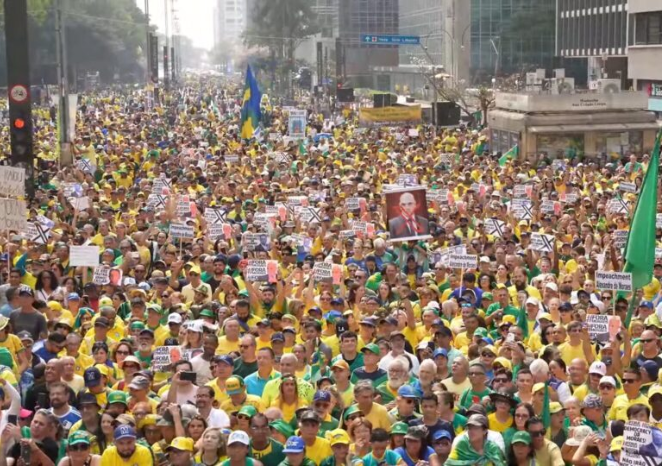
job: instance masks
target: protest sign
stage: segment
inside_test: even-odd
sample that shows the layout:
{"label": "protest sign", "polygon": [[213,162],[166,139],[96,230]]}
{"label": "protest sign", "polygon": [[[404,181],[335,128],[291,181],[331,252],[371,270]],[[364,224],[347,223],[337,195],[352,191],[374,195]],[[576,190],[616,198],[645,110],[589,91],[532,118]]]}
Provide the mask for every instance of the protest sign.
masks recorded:
{"label": "protest sign", "polygon": [[476,268],[478,260],[478,255],[470,255],[453,253],[449,255],[448,264],[449,267],[455,269],[472,269]]}
{"label": "protest sign", "polygon": [[214,240],[225,239],[229,239],[232,234],[232,225],[223,223],[224,224],[211,224],[208,229],[210,238]]}
{"label": "protest sign", "polygon": [[171,237],[181,239],[195,239],[195,234],[194,228],[193,226],[180,223],[174,223],[170,225],[170,233]]}
{"label": "protest sign", "polygon": [[242,242],[244,247],[249,251],[254,251],[259,244],[263,249],[267,251],[270,250],[270,238],[268,234],[264,233],[245,233],[242,237]]}
{"label": "protest sign", "polygon": [[93,246],[70,246],[70,251],[69,256],[70,262],[70,266],[84,266],[95,267],[99,265],[100,255],[100,247],[95,245]]}
{"label": "protest sign", "polygon": [[624,192],[631,193],[636,193],[637,191],[637,187],[635,183],[631,182],[620,182],[619,185],[619,190]]}
{"label": "protest sign", "polygon": [[225,211],[219,208],[205,208],[204,215],[205,219],[208,224],[221,224],[227,222],[227,215]]}
{"label": "protest sign", "polygon": [[16,197],[25,195],[25,169],[23,168],[8,166],[0,166],[0,196]]}
{"label": "protest sign", "polygon": [[417,180],[417,176],[413,174],[401,174],[398,178],[396,184],[402,187],[416,186],[418,184]]}
{"label": "protest sign", "polygon": [[27,228],[26,203],[22,200],[12,199],[0,199],[0,230],[4,230],[25,231]]}
{"label": "protest sign", "polygon": [[182,197],[183,198],[178,199],[176,207],[177,216],[183,218],[191,216],[191,203],[187,195]]}
{"label": "protest sign", "polygon": [[530,185],[525,185],[521,184],[519,185],[515,185],[513,189],[513,196],[516,198],[523,198],[530,197],[532,193],[532,186]]}
{"label": "protest sign", "polygon": [[592,314],[588,314],[586,317],[586,321],[588,328],[589,335],[593,341],[605,342],[616,337],[621,328],[621,321],[619,316]]}
{"label": "protest sign", "polygon": [[230,163],[235,163],[239,162],[239,156],[237,155],[224,155],[223,157],[225,162]]}
{"label": "protest sign", "polygon": [[595,273],[595,284],[597,289],[604,290],[631,292],[632,290],[632,274],[623,272],[614,272],[597,270]]}
{"label": "protest sign", "polygon": [[92,162],[88,159],[81,159],[76,162],[76,168],[82,172],[91,174],[94,172],[95,168],[92,164]]}
{"label": "protest sign", "polygon": [[659,214],[656,214],[656,228],[662,228],[662,215],[661,213],[657,213]]}
{"label": "protest sign", "polygon": [[487,234],[496,236],[502,239],[505,226],[507,225],[502,221],[495,218],[490,218],[485,220],[485,226]]}
{"label": "protest sign", "polygon": [[166,208],[167,199],[165,195],[155,194],[149,194],[147,201],[147,206],[155,210],[155,211],[162,210]]}
{"label": "protest sign", "polygon": [[426,187],[409,187],[387,192],[383,194],[386,199],[387,215],[387,221],[389,232],[389,241],[399,241],[422,240],[431,238],[429,227],[429,214],[427,206],[426,193]]}
{"label": "protest sign", "polygon": [[615,230],[612,234],[613,244],[615,248],[624,248],[627,242],[629,231],[627,230]]}
{"label": "protest sign", "polygon": [[630,420],[626,422],[623,437],[624,437],[623,446],[620,459],[620,465],[625,466],[659,466],[662,462],[662,430],[646,422]]}
{"label": "protest sign", "polygon": [[110,281],[110,268],[106,266],[100,266],[95,268],[93,278],[93,283],[100,285],[107,285]]}
{"label": "protest sign", "polygon": [[37,244],[47,244],[49,240],[50,232],[50,228],[41,224],[37,222],[28,222],[27,227],[26,234],[29,242],[33,242]]}
{"label": "protest sign", "polygon": [[278,272],[278,262],[274,260],[249,260],[245,271],[247,280],[252,281],[268,282],[272,283],[276,281]]}
{"label": "protest sign", "polygon": [[556,201],[548,200],[544,200],[540,208],[542,213],[550,215],[555,215],[560,216],[562,207],[560,202]]}
{"label": "protest sign", "polygon": [[[356,213],[360,212],[361,206],[361,202],[362,198],[354,197],[350,197],[352,198],[347,198],[345,202],[345,207],[349,212]],[[365,202],[364,198],[362,202]]]}
{"label": "protest sign", "polygon": [[315,263],[313,270],[313,275],[316,282],[332,282],[333,278],[333,264],[323,262]]}
{"label": "protest sign", "polygon": [[87,209],[90,207],[89,199],[86,195],[82,197],[77,197],[79,198],[73,197],[68,199],[72,206],[75,210],[80,211]]}
{"label": "protest sign", "polygon": [[151,189],[152,194],[165,195],[170,194],[172,188],[172,184],[170,180],[163,177],[154,179],[152,186],[152,191]]}
{"label": "protest sign", "polygon": [[553,252],[554,248],[555,238],[553,235],[549,235],[537,233],[531,233],[531,247],[534,251],[545,252]]}
{"label": "protest sign", "polygon": [[340,230],[339,235],[341,240],[345,240],[352,239],[356,237],[356,232],[353,230]]}
{"label": "protest sign", "polygon": [[301,139],[305,137],[306,125],[307,124],[306,117],[307,112],[305,109],[301,110],[297,109],[294,109],[289,112],[288,127],[288,133],[290,138],[297,139]]}
{"label": "protest sign", "polygon": [[184,359],[181,346],[160,346],[155,348],[152,358],[152,369],[155,373],[162,372],[166,372],[170,371],[172,365],[180,360]]}
{"label": "protest sign", "polygon": [[437,251],[432,252],[430,256],[430,268],[432,268],[438,264],[440,264],[446,267],[448,266],[450,252],[448,248],[444,248],[444,249]]}
{"label": "protest sign", "polygon": [[656,247],[655,250],[655,257],[658,258],[662,258],[662,247]]}
{"label": "protest sign", "polygon": [[629,214],[629,209],[628,204],[623,199],[618,198],[612,199],[608,202],[607,207],[608,212],[616,214]]}

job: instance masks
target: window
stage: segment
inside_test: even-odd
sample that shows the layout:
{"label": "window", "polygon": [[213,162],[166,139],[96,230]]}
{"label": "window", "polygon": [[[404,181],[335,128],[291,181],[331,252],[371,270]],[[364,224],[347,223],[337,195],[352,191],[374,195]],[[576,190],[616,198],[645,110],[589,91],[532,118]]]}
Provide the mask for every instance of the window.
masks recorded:
{"label": "window", "polygon": [[654,12],[650,13],[641,13],[636,15],[635,24],[635,45],[649,45],[662,44],[662,12]]}

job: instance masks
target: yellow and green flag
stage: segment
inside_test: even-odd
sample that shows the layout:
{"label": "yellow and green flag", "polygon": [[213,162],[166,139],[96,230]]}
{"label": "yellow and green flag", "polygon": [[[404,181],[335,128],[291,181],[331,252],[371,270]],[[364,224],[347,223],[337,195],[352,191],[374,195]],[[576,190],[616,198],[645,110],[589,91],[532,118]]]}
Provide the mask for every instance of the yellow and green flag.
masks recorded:
{"label": "yellow and green flag", "polygon": [[508,161],[515,159],[517,159],[519,152],[518,145],[516,145],[513,147],[508,151],[504,154],[502,156],[498,161],[500,167],[501,166],[502,167],[506,165]]}
{"label": "yellow and green flag", "polygon": [[258,84],[254,76],[249,64],[247,69],[241,114],[241,137],[244,139],[251,139],[258,128],[261,118],[261,110],[260,106],[261,100],[261,94],[259,90]]}

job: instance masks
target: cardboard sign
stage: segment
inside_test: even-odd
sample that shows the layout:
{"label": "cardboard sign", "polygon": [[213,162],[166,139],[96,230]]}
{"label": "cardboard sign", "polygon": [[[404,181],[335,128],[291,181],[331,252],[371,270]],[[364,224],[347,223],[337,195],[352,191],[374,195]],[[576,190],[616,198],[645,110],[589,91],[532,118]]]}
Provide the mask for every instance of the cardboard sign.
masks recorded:
{"label": "cardboard sign", "polygon": [[455,269],[474,269],[477,267],[478,259],[478,255],[470,255],[453,253],[449,255],[448,262],[448,267]]}
{"label": "cardboard sign", "polygon": [[561,215],[562,207],[560,202],[556,201],[549,200],[545,200],[541,205],[541,212],[550,215],[554,215],[559,216]]}
{"label": "cardboard sign", "polygon": [[90,206],[89,198],[86,196],[82,196],[84,197],[77,197],[79,198],[74,197],[68,199],[74,209],[78,211],[81,211],[89,208]]}
{"label": "cardboard sign", "polygon": [[270,250],[270,238],[268,234],[264,233],[245,233],[242,237],[242,242],[244,247],[249,251],[254,251],[258,245],[261,245],[266,251]]}
{"label": "cardboard sign", "polygon": [[323,262],[319,262],[315,264],[313,270],[313,275],[316,282],[333,282],[333,264]]}
{"label": "cardboard sign", "polygon": [[187,195],[179,199],[176,206],[177,217],[183,218],[190,217],[192,212],[191,207],[191,203]]}
{"label": "cardboard sign", "polygon": [[110,281],[110,268],[105,266],[95,267],[93,278],[93,283],[97,284],[102,286],[108,284]]}
{"label": "cardboard sign", "polygon": [[553,252],[554,248],[555,237],[553,235],[549,235],[537,233],[531,233],[531,246],[534,251],[545,252]]}
{"label": "cardboard sign", "polygon": [[224,239],[229,240],[232,235],[232,225],[224,223],[222,224],[213,224],[209,225],[209,236],[214,240]]}
{"label": "cardboard sign", "polygon": [[356,232],[353,230],[342,230],[339,232],[339,236],[341,240],[346,240],[356,238]]}
{"label": "cardboard sign", "polygon": [[503,234],[506,224],[502,221],[495,218],[490,218],[485,220],[485,226],[487,234],[495,236],[502,238]]}
{"label": "cardboard sign", "polygon": [[[619,464],[622,466],[647,466],[658,465],[662,463],[662,451],[660,451],[660,439],[662,439],[662,430],[653,426],[646,422],[636,421],[627,421],[625,425],[623,448],[620,458],[620,463],[612,462],[614,464]],[[607,461],[608,466],[610,466],[610,460]]]}
{"label": "cardboard sign", "polygon": [[[527,199],[513,199],[510,208],[513,216],[519,220],[532,220],[533,216],[533,209],[531,201]],[[515,202],[517,201],[523,201],[521,202]]]}
{"label": "cardboard sign", "polygon": [[629,214],[629,209],[628,205],[623,199],[618,198],[612,199],[608,202],[607,208],[608,212],[616,214]]}
{"label": "cardboard sign", "polygon": [[91,174],[95,171],[95,167],[94,167],[89,159],[81,159],[76,162],[76,168],[84,173],[88,173]]}
{"label": "cardboard sign", "polygon": [[166,208],[167,198],[165,195],[155,194],[149,194],[146,205],[157,211],[162,210]]}
{"label": "cardboard sign", "polygon": [[172,184],[170,180],[164,177],[161,177],[154,180],[152,184],[152,194],[166,195],[171,193],[172,188]]}
{"label": "cardboard sign", "polygon": [[599,270],[595,272],[595,284],[597,289],[604,290],[631,292],[632,290],[632,273],[601,271]]}
{"label": "cardboard sign", "polygon": [[189,225],[178,223],[174,223],[170,225],[170,233],[171,237],[181,239],[195,239],[195,231],[194,227]]}
{"label": "cardboard sign", "polygon": [[306,118],[307,112],[304,108],[303,110],[296,109],[290,111],[289,115],[288,124],[288,132],[290,137],[294,139],[301,139],[305,138],[305,135],[307,122]]}
{"label": "cardboard sign", "polygon": [[629,235],[629,231],[627,230],[616,230],[612,233],[612,237],[613,243],[615,248],[624,248],[627,242],[627,240]]}
{"label": "cardboard sign", "polygon": [[25,169],[23,168],[8,166],[0,166],[0,196],[17,197],[25,195]]}
{"label": "cardboard sign", "polygon": [[519,185],[515,185],[513,189],[513,196],[516,198],[523,198],[530,197],[532,193],[532,186],[530,185],[525,185],[521,184]]}
{"label": "cardboard sign", "polygon": [[245,272],[247,280],[252,281],[268,282],[273,283],[277,281],[278,267],[278,262],[273,260],[249,260]]}
{"label": "cardboard sign", "polygon": [[99,265],[100,257],[100,247],[95,245],[93,246],[70,246],[70,251],[69,256],[70,262],[70,266],[82,266],[95,267]]}
{"label": "cardboard sign", "polygon": [[616,337],[621,328],[621,321],[619,316],[589,314],[586,316],[586,320],[589,334],[592,340],[596,341],[605,342]]}
{"label": "cardboard sign", "polygon": [[155,348],[152,358],[152,367],[155,372],[167,372],[171,370],[172,365],[180,360],[185,359],[180,346],[160,346]]}
{"label": "cardboard sign", "polygon": [[208,224],[222,224],[227,222],[227,213],[223,209],[217,208],[206,208],[204,212],[204,218]]}
{"label": "cardboard sign", "polygon": [[10,199],[0,199],[0,230],[26,231],[27,227],[26,203],[22,200]]}
{"label": "cardboard sign", "polygon": [[321,209],[312,207],[297,207],[295,210],[295,214],[300,218],[301,222],[307,223],[314,222],[322,222]]}
{"label": "cardboard sign", "polygon": [[26,234],[29,242],[33,242],[37,244],[47,244],[49,240],[50,234],[50,228],[39,223],[28,222],[27,227]]}

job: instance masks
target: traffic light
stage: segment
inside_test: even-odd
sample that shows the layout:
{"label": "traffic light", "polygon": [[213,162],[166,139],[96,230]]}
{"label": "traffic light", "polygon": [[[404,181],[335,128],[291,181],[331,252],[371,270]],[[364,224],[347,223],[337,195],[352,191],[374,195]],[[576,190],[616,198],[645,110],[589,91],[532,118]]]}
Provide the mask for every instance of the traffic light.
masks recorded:
{"label": "traffic light", "polygon": [[17,158],[23,159],[32,152],[32,125],[29,115],[26,115],[24,111],[18,109],[13,112],[14,116],[10,116],[11,120],[11,153]]}

